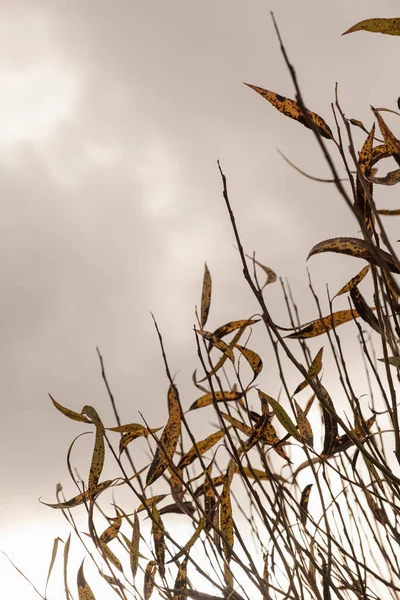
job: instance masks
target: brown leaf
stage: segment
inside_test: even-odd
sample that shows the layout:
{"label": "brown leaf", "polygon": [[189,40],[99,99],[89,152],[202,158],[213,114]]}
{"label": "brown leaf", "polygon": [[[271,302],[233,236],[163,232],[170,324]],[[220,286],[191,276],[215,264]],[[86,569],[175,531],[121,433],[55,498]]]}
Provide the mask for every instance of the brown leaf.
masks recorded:
{"label": "brown leaf", "polygon": [[168,396],[169,418],[163,432],[155,453],[154,457],[147,474],[146,485],[150,485],[162,475],[171,462],[175,452],[180,435],[181,429],[181,411],[178,391],[175,385],[171,384],[169,389]]}
{"label": "brown leaf", "polygon": [[221,326],[215,330],[213,334],[216,338],[221,339],[221,338],[238,329],[245,328],[256,323],[260,321],[260,319],[249,319],[245,320],[238,320],[229,322]]}
{"label": "brown leaf", "polygon": [[221,495],[220,510],[220,529],[223,536],[223,550],[226,558],[229,561],[231,557],[234,542],[233,521],[232,508],[230,494],[230,478],[226,475],[224,482],[223,490]]}
{"label": "brown leaf", "polygon": [[87,405],[82,409],[81,414],[86,414],[96,426],[95,443],[93,451],[88,481],[88,489],[90,493],[94,493],[98,485],[98,481],[104,466],[105,452],[104,440],[105,430],[104,426],[97,412],[93,407]]}
{"label": "brown leaf", "polygon": [[361,318],[373,328],[376,332],[380,333],[380,327],[378,319],[375,316],[362,295],[357,286],[353,286],[350,291],[350,295],[353,301],[355,307],[357,311]]}
{"label": "brown leaf", "polygon": [[83,565],[84,561],[82,561],[81,565],[78,571],[77,578],[78,596],[79,600],[96,600],[94,595],[90,587],[86,581],[83,570]]}
{"label": "brown leaf", "polygon": [[299,331],[291,334],[285,337],[291,339],[304,339],[318,336],[353,319],[358,317],[359,315],[354,309],[353,311],[349,310],[343,310],[332,313],[332,314],[304,325]]}
{"label": "brown leaf", "polygon": [[382,135],[384,139],[386,148],[390,154],[399,165],[400,167],[400,141],[395,137],[393,133],[387,125],[382,116],[380,115],[379,110],[372,107],[372,109],[378,122]]}
{"label": "brown leaf", "polygon": [[280,95],[265,89],[246,83],[246,85],[258,93],[267,100],[280,112],[287,116],[296,120],[308,128],[310,128],[309,120],[314,124],[321,136],[327,139],[333,139],[332,131],[325,121],[317,114],[309,110],[307,110],[308,119],[297,102],[293,100]]}
{"label": "brown leaf", "polygon": [[304,412],[295,399],[294,404],[295,406],[298,426],[298,430],[300,434],[306,443],[313,449],[313,433],[310,422],[308,420]]}
{"label": "brown leaf", "polygon": [[202,290],[201,307],[201,320],[200,318],[201,328],[203,329],[207,321],[211,302],[212,284],[211,276],[208,268],[205,263],[205,269],[204,273]]}
{"label": "brown leaf", "polygon": [[[322,368],[322,364],[323,346],[318,352],[311,364],[308,370],[308,374],[310,378],[316,377],[320,372]],[[300,383],[293,394],[296,394],[304,389],[308,384],[307,380],[304,380],[301,384]]]}
{"label": "brown leaf", "polygon": [[[369,181],[372,183],[377,184],[389,186],[391,186],[395,185],[400,182],[400,169],[396,169],[395,171],[388,172],[386,176],[382,177],[369,177]],[[380,212],[379,210],[378,213]]]}
{"label": "brown leaf", "polygon": [[[400,271],[394,262],[390,254],[379,248],[370,244],[364,240],[356,238],[344,237],[339,237],[322,241],[314,246],[308,255],[307,260],[312,256],[319,253],[328,252],[332,252],[345,254],[366,260],[371,263],[377,265],[382,262],[384,267],[389,270],[396,273],[400,273]],[[379,256],[380,262],[376,257]]]}
{"label": "brown leaf", "polygon": [[149,600],[152,594],[154,587],[154,581],[157,570],[157,563],[155,560],[151,560],[147,565],[145,570],[144,581],[144,587],[143,592],[144,600]]}
{"label": "brown leaf", "polygon": [[373,185],[368,178],[371,176],[372,164],[372,154],[375,129],[375,123],[374,123],[370,133],[366,139],[359,154],[358,164],[360,172],[357,172],[356,183],[356,196],[354,205],[363,217],[364,222],[371,233],[373,232],[374,222],[374,215],[371,207],[370,200],[373,194]]}
{"label": "brown leaf", "polygon": [[263,365],[261,357],[255,352],[245,347],[236,344],[236,348],[240,351],[247,361],[253,371],[253,380],[258,376],[262,369]]}
{"label": "brown leaf", "polygon": [[135,579],[137,572],[139,561],[139,555],[140,533],[140,526],[138,516],[135,510],[133,527],[132,532],[132,536],[130,548],[130,565],[133,578]]}
{"label": "brown leaf", "polygon": [[311,489],[313,484],[308,484],[304,489],[301,496],[300,507],[300,518],[303,525],[304,526],[306,525],[308,514],[308,506]]}
{"label": "brown leaf", "polygon": [[[325,457],[329,457],[334,449],[338,435],[338,428],[337,421],[334,415],[334,406],[331,398],[326,389],[319,383],[319,389],[318,398],[320,399],[323,418],[324,426],[324,441],[322,455]],[[326,408],[326,404],[331,408],[331,412]],[[324,404],[321,400],[324,400]]]}
{"label": "brown leaf", "polygon": [[240,392],[231,392],[229,391],[221,392],[217,392],[211,393],[206,394],[198,399],[190,406],[189,410],[193,410],[213,404],[213,398],[217,402],[234,401],[239,400],[244,395]]}
{"label": "brown leaf", "polygon": [[196,443],[196,447],[194,446],[190,449],[188,453],[182,457],[178,464],[177,468],[182,469],[190,465],[199,455],[201,456],[216,444],[220,440],[224,437],[225,433],[224,428],[210,435],[206,438]]}

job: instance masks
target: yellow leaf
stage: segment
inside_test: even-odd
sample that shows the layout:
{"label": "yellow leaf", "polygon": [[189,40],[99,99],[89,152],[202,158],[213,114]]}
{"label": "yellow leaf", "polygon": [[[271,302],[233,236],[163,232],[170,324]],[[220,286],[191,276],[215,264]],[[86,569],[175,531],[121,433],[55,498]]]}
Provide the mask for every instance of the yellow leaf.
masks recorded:
{"label": "yellow leaf", "polygon": [[249,437],[252,435],[253,431],[252,427],[245,424],[241,421],[230,415],[221,411],[221,416],[229,422],[234,427],[238,429],[243,433]]}
{"label": "yellow leaf", "polygon": [[233,522],[232,510],[230,494],[230,484],[229,477],[225,476],[223,491],[221,495],[220,510],[220,529],[223,536],[223,550],[226,558],[229,562],[231,555],[234,541]]}
{"label": "yellow leaf", "polygon": [[196,447],[194,446],[190,449],[188,453],[182,457],[177,467],[178,469],[182,469],[190,465],[199,455],[201,456],[216,444],[219,440],[223,438],[225,434],[225,430],[220,430],[215,432],[206,438],[196,443]]}
{"label": "yellow leaf", "polygon": [[375,123],[374,123],[370,133],[366,139],[359,154],[358,164],[360,173],[357,171],[356,186],[356,196],[354,205],[363,217],[364,222],[371,233],[373,232],[374,220],[374,215],[371,207],[370,200],[373,194],[373,185],[369,180],[372,170],[372,155],[375,130]]}
{"label": "yellow leaf", "polygon": [[193,410],[213,404],[213,398],[217,402],[221,402],[238,400],[244,395],[240,392],[232,392],[228,391],[224,392],[217,392],[212,393],[208,393],[198,399],[190,406],[189,410]]}
{"label": "yellow leaf", "polygon": [[[318,352],[311,364],[308,370],[308,374],[310,378],[316,377],[320,372],[322,368],[322,364],[323,346]],[[295,390],[294,394],[296,394],[305,388],[308,384],[307,380],[304,380]]]}
{"label": "yellow leaf", "polygon": [[313,448],[313,434],[311,426],[307,418],[299,404],[294,399],[294,404],[295,406],[298,426],[298,430],[300,434],[304,440],[309,446]]}
{"label": "yellow leaf", "polygon": [[302,339],[315,337],[325,333],[328,331],[360,316],[356,310],[341,310],[322,318],[311,322],[305,325],[297,332],[291,334],[285,337],[291,339]]}
{"label": "yellow leaf", "polygon": [[80,413],[88,415],[96,427],[96,433],[95,442],[90,469],[88,483],[88,487],[89,493],[94,493],[97,487],[99,478],[103,469],[105,456],[104,435],[105,432],[104,427],[96,411],[93,407],[86,405]]}
{"label": "yellow leaf", "polygon": [[93,492],[87,490],[83,493],[79,494],[71,499],[67,501],[60,503],[53,504],[45,503],[41,501],[41,503],[52,508],[59,509],[65,509],[74,507],[82,504],[90,500],[95,498],[98,494],[113,484],[115,480],[106,480],[99,484]]}
{"label": "yellow leaf", "polygon": [[154,587],[154,581],[157,570],[157,562],[151,559],[147,565],[145,570],[144,581],[144,588],[143,592],[144,600],[149,600],[152,594]]}
{"label": "yellow leaf", "polygon": [[145,500],[145,502],[140,504],[138,508],[137,507],[137,512],[141,512],[141,511],[145,510],[145,507],[150,508],[155,504],[157,504],[163,500],[167,495],[168,494],[158,494],[160,495],[155,495]]}
{"label": "yellow leaf", "polygon": [[369,19],[363,20],[353,26],[342,34],[343,35],[363,30],[369,32],[375,32],[390,35],[396,36],[400,35],[400,18],[373,18]]}
{"label": "yellow leaf", "polygon": [[260,321],[260,319],[249,319],[245,320],[238,320],[229,322],[221,326],[214,331],[213,335],[219,339],[238,329],[245,328],[256,323]]}
{"label": "yellow leaf", "polygon": [[133,430],[127,433],[122,436],[119,445],[119,449],[120,455],[129,443],[141,436],[146,437],[151,434],[160,431],[161,427],[153,429],[149,429],[142,427],[144,428],[138,429],[135,431]]}
{"label": "yellow leaf", "polygon": [[319,390],[318,399],[324,399],[324,404],[321,402],[321,407],[324,424],[324,440],[322,456],[326,457],[330,456],[335,446],[338,435],[338,427],[335,415],[330,413],[328,409],[323,405],[328,404],[334,414],[334,406],[331,398],[326,389],[319,383]]}
{"label": "yellow leaf", "polygon": [[202,517],[200,521],[193,534],[188,541],[178,553],[173,558],[169,560],[167,564],[174,562],[184,555],[188,555],[191,548],[196,542],[205,526],[206,522],[206,518]]}
{"label": "yellow leaf", "polygon": [[332,131],[325,121],[317,114],[307,109],[308,120],[307,118],[297,102],[273,92],[250,84],[244,84],[246,85],[258,93],[269,102],[280,112],[287,116],[296,120],[308,128],[310,128],[309,120],[315,125],[321,136],[327,139],[333,139]]}
{"label": "yellow leaf", "polygon": [[[378,265],[381,261],[384,267],[393,272],[400,273],[400,271],[394,262],[390,254],[380,248],[373,246],[364,240],[356,238],[344,237],[339,237],[322,241],[314,246],[308,255],[307,260],[313,255],[324,252],[332,252],[345,254],[364,259],[373,264]],[[380,261],[377,258],[379,255]]]}
{"label": "yellow leaf", "polygon": [[370,265],[365,266],[360,272],[341,288],[334,297],[336,297],[342,295],[347,292],[351,290],[351,288],[359,284],[364,278],[368,272],[370,268]]}
{"label": "yellow leaf", "polygon": [[381,210],[377,210],[378,214],[384,215],[385,216],[396,216],[400,215],[400,209],[379,209]]}
{"label": "yellow leaf", "polygon": [[163,432],[158,446],[155,453],[154,457],[147,474],[146,485],[150,485],[162,475],[171,462],[175,452],[180,435],[181,429],[181,411],[178,391],[175,385],[171,385],[168,394],[169,418]]}
{"label": "yellow leaf", "polygon": [[100,547],[103,554],[119,571],[123,572],[122,566],[120,561],[119,560],[107,545],[107,544],[103,542],[100,539]]}
{"label": "yellow leaf", "polygon": [[207,321],[211,302],[212,282],[210,273],[208,268],[205,263],[205,269],[204,273],[202,290],[201,307],[201,320],[200,318],[201,328],[203,329]]}
{"label": "yellow leaf", "polygon": [[262,359],[260,357],[257,353],[245,347],[236,344],[236,348],[240,351],[247,361],[253,371],[254,376],[253,377],[253,381],[258,376],[261,371],[263,367]]}
{"label": "yellow leaf", "polygon": [[164,526],[160,515],[155,504],[153,504],[152,515],[153,520],[152,523],[152,534],[154,542],[155,553],[158,567],[160,575],[163,578],[165,574],[165,554],[166,546],[164,534]]}
{"label": "yellow leaf", "polygon": [[69,418],[76,421],[87,423],[91,423],[91,422],[88,418],[81,414],[71,410],[65,407],[60,404],[49,394],[48,394],[54,406],[63,414]]}
{"label": "yellow leaf", "polygon": [[273,270],[266,266],[261,263],[254,258],[246,254],[245,255],[245,256],[253,261],[253,263],[257,264],[266,274],[267,275],[267,279],[263,287],[270,284],[274,283],[277,279],[277,275],[276,274]]}
{"label": "yellow leaf", "polygon": [[90,587],[86,581],[84,576],[83,567],[83,560],[78,571],[77,578],[78,594],[79,600],[96,600],[94,595]]}
{"label": "yellow leaf", "polygon": [[140,526],[138,516],[135,510],[134,518],[131,543],[130,550],[130,565],[133,578],[135,579],[137,572],[139,561],[139,555],[140,533]]}
{"label": "yellow leaf", "polygon": [[[400,169],[396,169],[395,171],[388,172],[386,176],[382,177],[369,177],[369,181],[372,183],[377,184],[389,186],[391,186],[395,185],[400,182]],[[378,213],[382,214],[379,210]]]}
{"label": "yellow leaf", "polygon": [[372,109],[376,117],[383,137],[384,137],[385,145],[390,155],[393,156],[394,160],[400,165],[400,140],[398,140],[387,125],[383,118],[378,111],[381,109],[374,109],[372,106]]}
{"label": "yellow leaf", "polygon": [[104,543],[108,543],[117,537],[122,521],[122,515],[118,515],[114,520],[114,522],[108,527],[106,529],[101,535],[100,537],[100,541]]}
{"label": "yellow leaf", "polygon": [[179,594],[177,590],[184,590],[187,585],[187,569],[188,557],[186,557],[179,566],[177,575],[175,580],[174,589],[175,591],[174,600],[183,600],[184,596],[181,594]]}

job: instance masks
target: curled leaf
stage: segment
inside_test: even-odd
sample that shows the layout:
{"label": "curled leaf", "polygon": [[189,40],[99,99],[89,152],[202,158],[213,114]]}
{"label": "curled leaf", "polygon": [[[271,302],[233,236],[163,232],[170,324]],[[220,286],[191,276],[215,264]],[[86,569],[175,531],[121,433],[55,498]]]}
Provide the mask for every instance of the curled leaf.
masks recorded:
{"label": "curled leaf", "polygon": [[240,351],[247,361],[253,371],[254,376],[253,377],[253,381],[258,376],[262,369],[263,365],[261,357],[255,352],[245,347],[236,344],[236,348]]}
{"label": "curled leaf", "polygon": [[400,272],[391,255],[380,248],[373,246],[364,240],[356,238],[344,237],[339,237],[322,241],[314,246],[308,255],[307,260],[312,256],[319,253],[328,252],[332,252],[346,254],[355,257],[364,259],[373,264],[378,265],[382,263],[384,267],[393,272],[400,273]]}
{"label": "curled leaf", "polygon": [[368,272],[370,268],[370,265],[368,265],[365,267],[354,277],[339,290],[335,296],[336,297],[342,295],[347,292],[351,290],[354,286],[358,285],[364,278]]}

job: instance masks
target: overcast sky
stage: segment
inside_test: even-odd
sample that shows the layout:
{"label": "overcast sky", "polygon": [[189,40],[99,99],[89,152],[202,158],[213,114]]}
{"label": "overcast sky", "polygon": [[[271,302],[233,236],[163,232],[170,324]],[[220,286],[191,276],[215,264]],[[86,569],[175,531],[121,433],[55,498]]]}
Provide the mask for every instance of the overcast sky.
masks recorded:
{"label": "overcast sky", "polygon": [[[64,530],[62,515],[38,504],[39,496],[51,503],[59,480],[73,493],[64,461],[69,444],[83,428],[63,418],[50,404],[47,393],[75,411],[91,403],[110,426],[115,425],[100,374],[96,345],[100,346],[123,421],[139,421],[138,410],[159,426],[165,421],[167,384],[150,310],[155,313],[185,408],[197,397],[190,378],[198,363],[193,335],[194,305],[199,304],[205,260],[211,271],[214,287],[210,326],[249,316],[258,309],[245,284],[223,200],[217,158],[226,174],[232,202],[247,253],[255,250],[260,260],[291,281],[299,301],[303,322],[317,317],[307,289],[306,256],[313,245],[325,238],[357,234],[356,223],[332,187],[304,179],[280,158],[277,146],[300,167],[320,177],[330,177],[312,133],[284,116],[242,83],[248,82],[294,98],[293,86],[281,55],[269,13],[273,9],[289,54],[296,68],[307,105],[334,126],[330,106],[338,80],[340,101],[347,116],[372,124],[370,105],[395,108],[400,91],[396,70],[399,39],[363,33],[341,37],[341,33],[359,20],[374,16],[400,16],[397,1],[354,0],[350,2],[271,0],[136,1],[132,0],[15,0],[0,3],[0,165],[1,395],[0,447],[1,455],[0,545],[42,588],[53,539]],[[364,265],[343,256],[314,257],[308,264],[318,290],[339,288]],[[36,599],[0,555],[0,597]],[[279,286],[269,292],[272,313],[282,317]],[[390,198],[383,189],[381,206],[389,207]]]}

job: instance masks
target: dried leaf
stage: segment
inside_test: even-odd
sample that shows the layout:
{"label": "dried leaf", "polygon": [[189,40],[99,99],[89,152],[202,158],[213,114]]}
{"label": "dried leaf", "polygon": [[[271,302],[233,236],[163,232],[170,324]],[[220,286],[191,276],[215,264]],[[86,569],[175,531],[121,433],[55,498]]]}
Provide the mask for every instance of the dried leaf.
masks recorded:
{"label": "dried leaf", "polygon": [[104,439],[105,429],[96,410],[92,407],[86,404],[80,413],[88,415],[96,427],[95,443],[93,451],[88,481],[88,492],[93,494],[98,486],[98,481],[104,466],[105,452]]}
{"label": "dried leaf", "polygon": [[302,441],[302,438],[297,429],[296,426],[291,419],[279,402],[278,402],[272,397],[268,396],[268,401],[271,405],[275,412],[276,416],[281,424],[289,434],[293,436],[297,441]]}
{"label": "dried leaf", "polygon": [[130,548],[130,565],[133,579],[135,579],[137,572],[139,561],[139,555],[140,533],[140,526],[138,516],[135,510],[134,518],[131,543]]}
{"label": "dried leaf", "polygon": [[229,422],[234,427],[249,437],[252,435],[253,431],[252,427],[247,425],[241,421],[230,415],[221,411],[221,416]]}
{"label": "dried leaf", "polygon": [[390,154],[398,164],[400,167],[400,141],[394,135],[380,114],[378,109],[374,109],[372,106],[372,109],[378,122],[382,135],[384,139],[386,148]]}
{"label": "dried leaf", "polygon": [[382,177],[369,177],[369,181],[372,183],[377,184],[389,186],[391,186],[395,185],[400,182],[400,169],[396,169],[395,171],[388,172],[386,176]]}
{"label": "dried leaf", "polygon": [[311,322],[304,326],[297,332],[291,334],[286,337],[290,339],[304,339],[318,336],[351,320],[360,316],[357,311],[348,309],[350,310],[343,310],[332,313],[333,314]]}
{"label": "dried leaf", "polygon": [[273,92],[250,84],[245,84],[271,103],[277,110],[287,116],[296,120],[308,128],[311,128],[309,121],[312,122],[322,137],[329,139],[333,139],[332,131],[325,121],[317,114],[307,109],[307,117],[304,113],[297,102]]}
{"label": "dried leaf", "polygon": [[153,504],[152,515],[153,519],[152,524],[152,534],[154,542],[155,554],[160,575],[163,579],[165,575],[165,556],[166,546],[164,532],[164,526],[160,515],[155,504]]}
{"label": "dried leaf", "polygon": [[219,440],[223,438],[225,434],[225,430],[223,429],[212,434],[206,438],[196,443],[197,449],[194,445],[185,456],[183,456],[178,464],[177,468],[182,469],[190,465],[199,455],[201,456],[216,444]]}
{"label": "dried leaf", "polygon": [[79,600],[96,600],[94,595],[90,587],[86,581],[84,575],[83,569],[83,565],[84,561],[82,561],[81,565],[78,571],[77,578],[78,594]]}
{"label": "dried leaf", "polygon": [[68,509],[82,504],[89,501],[90,499],[94,499],[98,494],[113,484],[115,480],[106,480],[99,484],[93,492],[87,490],[83,493],[79,494],[71,499],[67,501],[61,503],[51,504],[40,501],[43,504],[49,507],[57,509]]}
{"label": "dried leaf", "polygon": [[171,462],[175,452],[180,435],[181,429],[181,411],[178,391],[175,385],[171,385],[168,394],[169,418],[161,437],[160,442],[156,450],[154,457],[147,474],[146,485],[150,485],[162,475]]}
{"label": "dried leaf", "polygon": [[[400,367],[400,357],[394,356],[390,357],[388,357],[387,361],[391,366]],[[380,358],[379,361],[385,363],[385,358]]]}
{"label": "dried leaf", "polygon": [[263,367],[262,359],[260,357],[257,353],[245,347],[236,344],[236,348],[240,351],[247,361],[253,371],[254,376],[252,382],[258,376],[261,371]]}
{"label": "dried leaf", "polygon": [[181,594],[179,594],[178,590],[184,590],[187,585],[187,571],[188,555],[182,562],[179,566],[177,575],[175,580],[174,589],[175,591],[174,600],[181,600],[185,597]]}
{"label": "dried leaf", "polygon": [[334,297],[337,297],[349,291],[355,286],[359,284],[364,278],[368,272],[370,268],[370,265],[365,266],[360,272],[341,288]]}
{"label": "dried leaf", "polygon": [[351,287],[350,294],[351,298],[358,313],[363,320],[373,328],[376,332],[380,333],[380,327],[378,319],[375,316],[362,295],[357,286]]}
{"label": "dried leaf", "polygon": [[400,215],[400,209],[379,209],[381,210],[377,210],[378,214],[386,216],[396,216]]}
{"label": "dried leaf", "polygon": [[300,507],[300,518],[303,525],[304,526],[306,525],[308,514],[308,506],[311,489],[313,485],[314,484],[308,484],[304,489],[301,496]]}
{"label": "dried leaf", "polygon": [[[396,273],[400,273],[400,271],[394,262],[390,254],[380,248],[373,246],[364,240],[356,238],[344,237],[339,237],[322,241],[314,246],[309,253],[307,260],[313,255],[324,252],[332,252],[345,254],[364,259],[373,264],[378,265],[380,261],[386,269]],[[377,260],[377,255],[381,259]]]}
{"label": "dried leaf", "polygon": [[223,536],[223,549],[226,559],[229,561],[231,557],[234,541],[233,522],[232,508],[230,494],[230,478],[226,475],[224,482],[223,490],[221,495],[220,510],[220,529]]}
{"label": "dried leaf", "polygon": [[[316,377],[320,372],[322,368],[322,362],[323,348],[322,346],[313,360],[308,370],[308,374],[310,378]],[[303,390],[308,384],[307,380],[305,380],[295,389],[294,395]]]}
{"label": "dried leaf", "polygon": [[202,330],[195,330],[198,334],[211,343],[214,347],[218,349],[234,363],[234,356],[232,348],[228,344],[223,341],[219,339],[213,334],[209,332]]}
{"label": "dried leaf", "polygon": [[151,560],[147,565],[145,570],[144,581],[144,587],[143,592],[144,600],[149,600],[152,594],[154,587],[154,581],[157,570],[157,563],[155,560]]}
{"label": "dried leaf", "polygon": [[167,495],[168,494],[158,494],[160,495],[155,495],[147,499],[145,499],[144,503],[141,503],[137,509],[138,513],[142,511],[147,507],[148,508],[152,508],[154,504],[157,504],[163,500]]}
{"label": "dried leaf", "polygon": [[203,396],[198,399],[190,406],[189,410],[193,410],[213,404],[213,398],[217,402],[234,401],[239,400],[244,394],[240,392],[229,392],[231,391],[219,392],[218,391],[213,393],[209,393]]}
{"label": "dried leaf", "polygon": [[225,336],[234,331],[243,328],[245,328],[256,323],[260,321],[260,319],[248,319],[246,320],[238,320],[229,322],[221,326],[215,330],[213,334],[216,338],[220,339]]}
{"label": "dried leaf", "polygon": [[106,544],[101,541],[100,542],[100,547],[103,554],[120,572],[123,572],[122,566],[120,561]]}
{"label": "dried leaf", "polygon": [[365,20],[359,22],[342,34],[343,35],[363,30],[369,32],[375,32],[395,36],[400,35],[400,18],[373,18]]}
{"label": "dried leaf", "polygon": [[134,440],[140,437],[146,437],[150,435],[159,431],[162,427],[151,429],[139,426],[142,428],[140,429],[132,430],[122,436],[119,445],[119,453],[121,454],[126,447],[130,443]]}
{"label": "dried leaf", "polygon": [[277,278],[277,276],[273,270],[266,266],[261,263],[254,258],[246,254],[245,255],[245,256],[253,261],[253,263],[257,264],[266,274],[267,275],[267,279],[263,287],[272,283],[276,282]]}
{"label": "dried leaf", "polygon": [[375,123],[374,123],[370,133],[364,143],[359,155],[358,165],[360,173],[357,171],[356,186],[356,196],[354,205],[363,217],[364,223],[372,234],[374,228],[374,215],[371,207],[370,200],[373,194],[373,185],[369,180],[372,170],[372,158],[373,144],[375,132]]}
{"label": "dried leaf", "polygon": [[201,307],[201,320],[200,318],[201,325],[202,330],[207,322],[211,301],[212,283],[211,276],[208,268],[205,263],[205,269],[204,273],[202,290]]}
{"label": "dried leaf", "polygon": [[118,534],[121,526],[122,520],[122,515],[118,515],[114,520],[114,522],[108,527],[106,529],[101,535],[100,537],[100,541],[107,544],[108,543],[117,537]]}
{"label": "dried leaf", "polygon": [[[334,415],[334,406],[331,398],[326,389],[319,383],[319,390],[318,397],[320,400],[324,424],[324,441],[322,455],[324,457],[329,457],[334,449],[338,435],[338,427],[336,419]],[[331,412],[326,407],[326,405],[330,406]]]}
{"label": "dried leaf", "polygon": [[302,409],[296,401],[295,399],[294,402],[296,413],[298,426],[298,430],[307,445],[308,444],[313,449],[313,433],[311,425]]}
{"label": "dried leaf", "polygon": [[69,418],[76,421],[87,423],[91,423],[91,422],[88,418],[83,415],[65,407],[60,404],[49,394],[48,394],[54,406],[63,414]]}
{"label": "dried leaf", "polygon": [[188,555],[189,551],[198,539],[201,533],[205,526],[206,518],[202,517],[192,536],[179,552],[171,559],[166,563],[168,564],[174,562],[180,558],[184,555]]}

